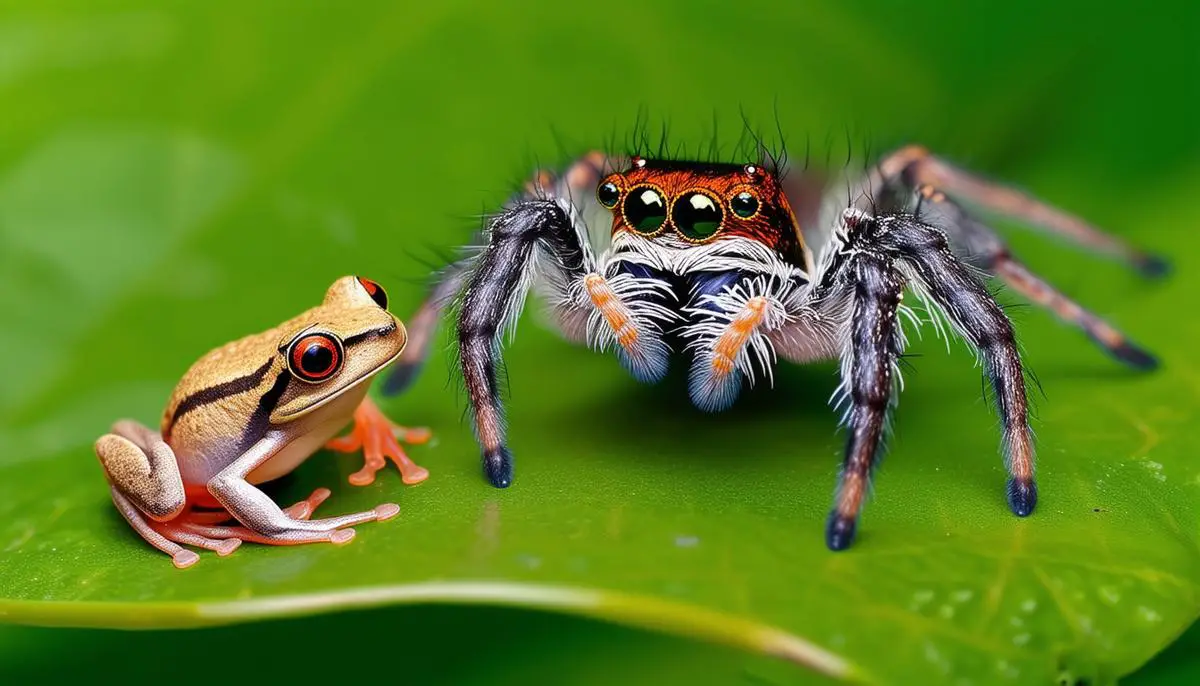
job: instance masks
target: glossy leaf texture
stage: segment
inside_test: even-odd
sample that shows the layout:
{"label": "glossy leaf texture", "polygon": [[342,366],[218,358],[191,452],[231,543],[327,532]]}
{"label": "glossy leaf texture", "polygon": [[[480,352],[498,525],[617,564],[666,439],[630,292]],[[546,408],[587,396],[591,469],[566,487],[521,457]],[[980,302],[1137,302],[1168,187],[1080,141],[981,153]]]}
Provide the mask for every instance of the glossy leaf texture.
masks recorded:
{"label": "glossy leaf texture", "polygon": [[[1139,668],[1200,615],[1200,416],[1197,234],[1196,67],[1183,14],[1118,18],[1018,1],[986,15],[935,2],[918,15],[881,3],[615,5],[527,13],[468,4],[334,3],[47,3],[0,14],[0,129],[0,348],[9,356],[0,396],[0,619],[13,624],[123,628],[210,627],[380,605],[499,605],[560,611],[785,658],[781,662],[520,613],[532,642],[504,642],[509,674],[547,674],[537,656],[561,631],[587,665],[604,642],[652,674],[671,675],[656,651],[758,682],[838,678],[876,683],[1108,683]],[[1007,512],[996,424],[969,351],[932,335],[914,341],[891,446],[851,551],[830,554],[821,539],[844,439],[827,401],[837,384],[835,364],[786,367],[721,416],[692,410],[679,369],[658,387],[638,386],[613,359],[568,345],[527,312],[505,357],[516,483],[502,492],[485,485],[448,356],[439,352],[409,393],[380,403],[399,423],[432,427],[436,440],[410,452],[433,476],[411,488],[391,469],[363,489],[346,483],[361,458],[323,452],[270,490],[283,503],[328,485],[330,515],[399,501],[399,518],[361,527],[350,546],[244,547],[182,571],[138,540],[112,508],[90,443],[119,416],[154,423],[179,375],[204,351],[314,305],[331,279],[354,272],[382,282],[401,318],[416,310],[430,266],[472,234],[481,208],[495,208],[532,167],[612,143],[622,151],[640,107],[670,124],[671,144],[707,144],[714,120],[730,148],[747,121],[785,134],[794,162],[841,164],[847,136],[858,151],[914,138],[964,164],[1032,190],[1171,260],[1172,274],[1154,282],[1005,222],[1016,251],[1036,270],[1159,355],[1163,367],[1150,375],[1123,370],[1078,333],[1002,291],[1038,385],[1039,511],[1024,521]],[[205,629],[226,641],[256,636],[293,650],[305,625],[330,632],[385,631],[379,613],[354,613],[256,634],[251,627]],[[396,625],[412,634],[442,615],[472,643],[510,620],[496,609],[415,609]],[[5,629],[9,645],[50,649],[68,639],[111,645],[111,634]],[[410,645],[460,641],[447,630]],[[1170,90],[1171,107],[1144,107]]]}

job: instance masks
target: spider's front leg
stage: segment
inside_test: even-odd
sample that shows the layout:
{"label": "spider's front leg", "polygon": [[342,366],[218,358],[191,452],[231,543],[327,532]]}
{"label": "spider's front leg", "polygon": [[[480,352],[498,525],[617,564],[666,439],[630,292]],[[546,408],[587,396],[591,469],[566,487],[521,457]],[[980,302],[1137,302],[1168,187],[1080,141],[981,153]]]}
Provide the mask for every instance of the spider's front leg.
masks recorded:
{"label": "spider's front leg", "polygon": [[[384,395],[398,394],[407,388],[419,374],[432,348],[443,315],[460,293],[476,262],[475,248],[481,247],[486,241],[486,235],[476,235],[472,247],[466,250],[464,255],[438,270],[431,281],[427,295],[416,312],[405,319],[409,337],[408,345],[382,381]],[[558,198],[570,203],[572,198],[585,196],[593,191],[597,180],[609,167],[609,160],[601,153],[594,151],[576,160],[560,176],[546,170],[539,170],[509,202],[509,208],[531,200],[548,200]],[[586,253],[586,245],[580,246]]]}
{"label": "spider's front leg", "polygon": [[952,248],[967,248],[965,259],[997,276],[1016,292],[1049,309],[1063,321],[1079,327],[1097,344],[1115,358],[1137,369],[1151,370],[1157,367],[1158,361],[1151,353],[1137,344],[1107,321],[1079,304],[1037,275],[1013,254],[1006,244],[988,228],[976,221],[956,202],[932,186],[922,185],[915,190],[919,198],[918,215],[922,220],[945,228],[950,236],[959,238],[962,245],[955,246],[952,238]]}
{"label": "spider's front leg", "polygon": [[882,452],[890,412],[896,399],[897,362],[903,350],[899,328],[898,315],[904,283],[888,258],[867,252],[854,254],[843,268],[848,271],[853,296],[849,334],[842,362],[842,389],[850,404],[842,420],[849,433],[833,511],[830,515],[826,533],[827,546],[833,550],[845,550],[852,542],[855,534],[857,518],[869,484],[871,473]]}
{"label": "spider's front leg", "polygon": [[927,296],[979,354],[994,394],[1003,429],[1003,448],[1009,475],[1006,499],[1016,516],[1031,515],[1037,501],[1032,434],[1029,425],[1025,379],[1012,324],[981,281],[952,252],[944,233],[905,214],[873,217],[854,209],[845,212],[847,258],[839,269],[844,284],[854,289],[854,315],[844,357],[843,382],[853,404],[845,419],[850,435],[836,503],[827,527],[827,545],[836,551],[850,546],[871,470],[880,452],[888,408],[894,399],[895,361],[899,353],[898,309],[901,289],[906,282]]}
{"label": "spider's front leg", "polygon": [[539,280],[542,293],[550,297],[551,311],[569,336],[615,341],[623,363],[639,378],[653,381],[665,373],[668,350],[646,312],[667,311],[649,299],[659,289],[653,280],[622,272],[606,277],[598,271],[582,231],[578,230],[558,200],[527,199],[513,204],[492,220],[486,233],[486,244],[467,274],[458,320],[459,362],[472,406],[476,433],[481,446],[485,474],[495,487],[507,487],[512,481],[512,456],[507,446],[503,408],[498,391],[497,372],[501,336],[516,323],[531,284]]}

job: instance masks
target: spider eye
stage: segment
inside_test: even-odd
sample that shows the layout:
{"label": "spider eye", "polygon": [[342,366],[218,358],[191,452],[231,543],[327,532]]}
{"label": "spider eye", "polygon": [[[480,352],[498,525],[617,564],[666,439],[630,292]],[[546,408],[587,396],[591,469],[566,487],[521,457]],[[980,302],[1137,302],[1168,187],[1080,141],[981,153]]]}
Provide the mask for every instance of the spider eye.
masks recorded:
{"label": "spider eye", "polygon": [[299,380],[311,383],[323,381],[331,377],[341,368],[344,356],[342,343],[337,337],[326,333],[317,333],[299,337],[290,345],[287,356],[289,371]]}
{"label": "spider eye", "polygon": [[358,281],[379,307],[386,309],[388,302],[386,293],[382,287],[377,283],[364,277],[357,277]]}
{"label": "spider eye", "polygon": [[755,215],[759,209],[759,201],[752,193],[744,191],[735,195],[730,202],[730,207],[734,214],[741,218],[746,219]]}
{"label": "spider eye", "polygon": [[692,192],[684,195],[675,202],[672,211],[672,217],[675,227],[687,238],[694,240],[703,240],[711,237],[717,233],[721,227],[723,212],[719,204],[709,195],[699,192]]}
{"label": "spider eye", "polygon": [[616,205],[620,198],[620,190],[616,184],[612,182],[605,182],[598,187],[597,192],[597,198],[601,205],[611,210]]}
{"label": "spider eye", "polygon": [[662,194],[654,188],[643,186],[631,190],[626,197],[623,209],[626,223],[637,232],[645,234],[652,234],[660,230],[666,220],[667,213],[666,202]]}

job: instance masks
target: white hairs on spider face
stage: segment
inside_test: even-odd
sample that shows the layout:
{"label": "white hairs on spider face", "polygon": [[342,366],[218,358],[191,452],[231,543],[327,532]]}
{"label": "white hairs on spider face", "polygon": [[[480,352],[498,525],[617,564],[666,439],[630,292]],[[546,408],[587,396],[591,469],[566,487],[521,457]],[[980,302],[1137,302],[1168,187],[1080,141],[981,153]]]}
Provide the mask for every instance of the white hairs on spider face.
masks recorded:
{"label": "white hairs on spider face", "polygon": [[784,261],[774,250],[759,241],[742,237],[727,238],[698,245],[670,235],[650,239],[627,232],[622,232],[613,238],[611,253],[613,259],[644,266],[656,271],[678,274],[701,272],[725,272],[740,271],[752,274],[766,274],[781,280],[808,280],[808,275],[801,269]]}

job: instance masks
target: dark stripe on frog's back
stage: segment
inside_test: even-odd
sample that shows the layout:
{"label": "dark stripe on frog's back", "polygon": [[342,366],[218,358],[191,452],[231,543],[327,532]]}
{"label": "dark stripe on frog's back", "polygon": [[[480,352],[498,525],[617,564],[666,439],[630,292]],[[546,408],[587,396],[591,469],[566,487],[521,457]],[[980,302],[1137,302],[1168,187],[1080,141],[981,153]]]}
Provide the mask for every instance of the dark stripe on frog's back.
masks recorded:
{"label": "dark stripe on frog's back", "polygon": [[238,394],[247,392],[259,386],[266,376],[274,361],[273,357],[267,360],[263,365],[250,374],[219,384],[204,388],[186,397],[178,403],[173,413],[165,425],[162,433],[165,440],[169,440],[174,426],[187,413],[198,408]]}
{"label": "dark stripe on frog's back", "polygon": [[264,436],[270,425],[270,416],[277,407],[291,380],[292,374],[285,368],[279,373],[270,389],[261,396],[257,407],[251,416],[235,450],[236,455],[241,455]]}

